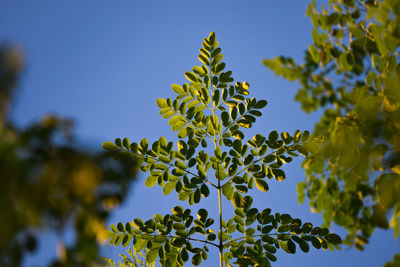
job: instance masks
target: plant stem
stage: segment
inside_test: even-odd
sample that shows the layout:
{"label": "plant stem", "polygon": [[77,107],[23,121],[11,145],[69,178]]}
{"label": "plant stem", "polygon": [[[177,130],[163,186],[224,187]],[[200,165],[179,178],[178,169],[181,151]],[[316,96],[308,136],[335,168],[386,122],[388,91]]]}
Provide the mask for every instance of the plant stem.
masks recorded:
{"label": "plant stem", "polygon": [[218,182],[218,193],[219,207],[219,211],[220,229],[221,237],[219,237],[220,239],[219,245],[219,249],[220,267],[224,266],[223,265],[223,250],[222,233],[222,212],[221,195],[221,185],[219,179]]}

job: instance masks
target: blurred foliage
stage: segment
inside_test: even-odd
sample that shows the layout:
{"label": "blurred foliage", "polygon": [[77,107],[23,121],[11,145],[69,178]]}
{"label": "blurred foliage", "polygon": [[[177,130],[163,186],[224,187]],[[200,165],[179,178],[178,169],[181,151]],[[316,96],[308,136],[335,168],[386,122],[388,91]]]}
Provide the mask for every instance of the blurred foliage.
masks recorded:
{"label": "blurred foliage", "polygon": [[298,196],[301,203],[307,195],[312,210],[323,213],[325,225],[334,223],[343,227],[349,232],[345,243],[362,250],[375,228],[392,228],[396,238],[399,234],[400,198],[400,68],[399,60],[400,28],[400,2],[396,0],[330,0],[327,5],[317,8],[314,1],[308,6],[306,15],[311,18],[313,26],[312,35],[313,43],[310,44],[303,63],[299,64],[289,57],[280,57],[264,60],[264,64],[277,74],[290,81],[298,81],[301,87],[295,98],[306,112],[324,111],[309,143],[306,147],[310,153],[303,163],[306,175],[306,180],[298,185]]}
{"label": "blurred foliage", "polygon": [[[72,121],[53,115],[47,115],[38,122],[24,128],[15,127],[7,116],[23,66],[23,56],[20,49],[14,47],[0,46],[0,168],[1,172],[0,189],[0,266],[21,266],[26,252],[34,252],[38,245],[38,239],[41,230],[55,231],[58,237],[57,246],[58,258],[52,262],[51,266],[100,266],[98,244],[103,242],[108,238],[105,223],[110,213],[126,196],[135,171],[135,161],[127,156],[117,161],[112,158],[123,156],[112,153],[92,153],[75,144],[72,132]],[[75,236],[72,245],[67,247],[62,240],[63,231],[73,226]]]}
{"label": "blurred foliage", "polygon": [[387,263],[384,263],[386,264],[382,267],[396,267],[400,266],[400,254],[395,254],[392,261]]}

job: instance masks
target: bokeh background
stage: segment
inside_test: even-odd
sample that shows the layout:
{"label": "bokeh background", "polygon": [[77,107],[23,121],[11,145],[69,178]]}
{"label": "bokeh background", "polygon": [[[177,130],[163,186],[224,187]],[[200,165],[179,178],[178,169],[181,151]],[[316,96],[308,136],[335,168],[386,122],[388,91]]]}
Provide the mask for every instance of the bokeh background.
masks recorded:
{"label": "bokeh background", "polygon": [[[173,83],[181,84],[186,81],[183,73],[198,64],[197,55],[203,38],[214,30],[221,46],[224,59],[236,80],[250,82],[250,94],[259,99],[267,99],[269,103],[260,119],[248,133],[251,137],[256,133],[266,134],[273,130],[293,132],[297,129],[312,129],[320,114],[307,115],[293,99],[297,86],[276,76],[260,63],[263,59],[285,54],[301,61],[311,39],[311,22],[305,16],[307,1],[290,0],[278,1],[262,0],[248,1],[111,1],[100,0],[74,1],[60,0],[56,1],[44,0],[26,1],[0,0],[0,42],[21,46],[26,62],[10,116],[21,128],[47,113],[55,113],[75,120],[78,143],[95,151],[100,151],[102,141],[111,141],[118,137],[129,137],[131,141],[137,141],[144,137],[153,142],[162,134],[169,140],[176,140],[176,135],[159,115],[154,101],[159,97],[168,97],[174,95],[169,86]],[[280,253],[274,266],[381,266],[400,250],[400,242],[394,238],[392,231],[378,231],[372,237],[371,242],[362,253],[350,248],[334,252],[311,249],[309,254],[299,252],[294,255]],[[288,178],[282,183],[272,182],[268,193],[256,193],[255,205],[260,208],[269,207],[276,212],[287,213],[319,225],[322,221],[319,214],[311,213],[307,204],[298,205],[295,185],[304,178],[300,159],[285,169]],[[128,198],[109,218],[108,223],[126,222],[136,217],[149,218],[156,213],[168,213],[172,207],[179,204],[186,207],[187,203],[179,203],[174,194],[164,197],[158,187],[147,189],[144,185],[144,175],[138,172],[136,180],[131,186]],[[24,266],[45,266],[56,254],[56,237],[52,231],[44,231],[41,236],[37,252],[29,255],[24,261]],[[102,255],[117,259],[121,249],[107,246],[102,247]],[[213,198],[200,203],[212,213],[218,212]],[[62,232],[67,246],[74,242],[75,236],[72,229]],[[207,264],[213,265],[217,260],[217,252],[210,256]]]}

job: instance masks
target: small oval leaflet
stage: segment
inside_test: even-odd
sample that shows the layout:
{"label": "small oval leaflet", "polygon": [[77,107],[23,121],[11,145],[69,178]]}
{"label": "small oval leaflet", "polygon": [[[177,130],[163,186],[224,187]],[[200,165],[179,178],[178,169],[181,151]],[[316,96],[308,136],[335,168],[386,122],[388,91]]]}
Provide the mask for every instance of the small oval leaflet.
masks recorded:
{"label": "small oval leaflet", "polygon": [[104,149],[110,151],[117,151],[121,150],[121,148],[112,142],[108,142],[110,141],[106,142],[103,142],[102,147]]}
{"label": "small oval leaflet", "polygon": [[267,192],[269,189],[268,183],[265,180],[261,179],[255,179],[255,182],[258,189],[263,192]]}
{"label": "small oval leaflet", "polygon": [[176,84],[172,84],[171,87],[174,92],[178,94],[182,94],[186,92],[185,91],[180,85]]}
{"label": "small oval leaflet", "polygon": [[158,98],[156,102],[157,106],[161,108],[167,108],[169,107],[166,100],[162,98]]}
{"label": "small oval leaflet", "polygon": [[265,100],[259,100],[259,102],[258,100],[254,106],[254,108],[259,109],[263,108],[269,103]]}
{"label": "small oval leaflet", "polygon": [[145,185],[148,187],[153,187],[157,184],[158,178],[158,176],[149,176],[145,181]]}
{"label": "small oval leaflet", "polygon": [[189,81],[193,82],[197,82],[198,80],[197,76],[192,72],[187,71],[186,73],[185,71],[185,76]]}

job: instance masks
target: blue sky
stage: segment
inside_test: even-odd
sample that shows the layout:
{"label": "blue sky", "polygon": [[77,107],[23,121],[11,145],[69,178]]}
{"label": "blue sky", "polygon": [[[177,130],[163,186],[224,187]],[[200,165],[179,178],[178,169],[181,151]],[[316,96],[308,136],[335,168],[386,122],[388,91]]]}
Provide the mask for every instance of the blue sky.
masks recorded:
{"label": "blue sky", "polygon": [[[143,136],[154,142],[161,134],[169,140],[176,140],[175,133],[171,133],[166,121],[159,116],[155,101],[159,97],[173,97],[170,84],[186,82],[183,73],[198,64],[197,56],[203,37],[214,31],[221,46],[228,69],[232,70],[235,80],[250,82],[251,95],[260,99],[267,99],[269,104],[264,111],[264,117],[256,122],[249,136],[259,133],[266,134],[273,130],[293,132],[297,129],[311,129],[318,118],[318,114],[306,115],[293,99],[297,85],[276,77],[260,63],[262,59],[282,55],[291,56],[298,60],[302,59],[304,51],[311,41],[311,23],[305,16],[307,1],[290,0],[282,1],[259,0],[249,1],[122,1],[89,0],[83,1],[51,0],[1,0],[0,5],[0,40],[22,46],[26,57],[26,68],[12,115],[19,125],[24,125],[38,119],[44,114],[51,112],[77,120],[76,131],[79,142],[96,150],[100,149],[101,143],[119,137],[128,137],[132,140],[140,140]],[[272,266],[382,266],[400,247],[399,240],[395,240],[391,231],[376,231],[364,253],[351,249],[333,253],[313,250],[308,255],[298,251],[297,255],[278,254],[278,261]],[[285,182],[270,182],[270,192],[257,194],[255,204],[258,208],[271,207],[273,211],[286,212],[318,225],[321,221],[320,214],[312,214],[307,206],[298,204],[295,191],[296,184],[304,179],[299,160],[286,168],[287,178]],[[144,174],[138,174],[138,181],[133,184],[130,196],[126,203],[113,214],[110,223],[130,220],[136,217],[148,218],[157,213],[168,213],[173,206],[180,204],[173,194],[163,198],[160,188],[144,189]],[[51,251],[55,252],[54,236],[48,232],[44,235],[38,255],[29,258],[25,265],[30,266],[46,261]],[[120,250],[105,246],[104,255],[116,258]],[[213,212],[215,198],[200,204]],[[218,258],[216,252],[209,257],[208,264],[214,264]],[[71,240],[71,234],[66,233],[66,239]]]}

